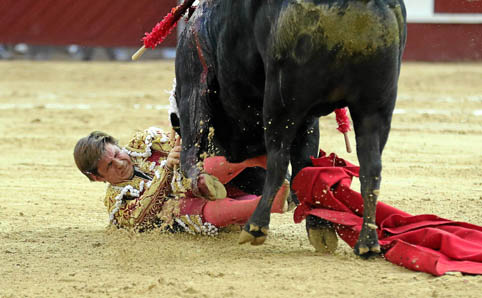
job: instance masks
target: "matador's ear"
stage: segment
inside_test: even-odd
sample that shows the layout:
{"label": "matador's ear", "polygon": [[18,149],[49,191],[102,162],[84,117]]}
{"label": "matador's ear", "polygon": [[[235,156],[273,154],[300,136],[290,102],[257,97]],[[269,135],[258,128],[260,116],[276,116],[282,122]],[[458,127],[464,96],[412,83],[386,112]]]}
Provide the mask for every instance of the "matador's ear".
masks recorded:
{"label": "matador's ear", "polygon": [[100,182],[106,182],[105,178],[102,177],[102,176],[90,173],[87,173],[88,176],[91,181]]}

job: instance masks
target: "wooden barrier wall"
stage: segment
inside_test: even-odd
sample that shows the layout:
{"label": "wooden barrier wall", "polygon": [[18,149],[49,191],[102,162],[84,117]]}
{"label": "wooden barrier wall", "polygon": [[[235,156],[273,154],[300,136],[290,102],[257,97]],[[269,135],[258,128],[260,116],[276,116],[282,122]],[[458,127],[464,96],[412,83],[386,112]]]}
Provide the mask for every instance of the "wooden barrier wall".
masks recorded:
{"label": "wooden barrier wall", "polygon": [[445,62],[452,61],[482,61],[482,24],[456,24],[416,23],[409,23],[407,31],[408,36],[405,51],[403,56],[404,60],[419,61]]}
{"label": "wooden barrier wall", "polygon": [[[0,43],[13,44],[21,43],[53,45],[61,45],[76,44],[90,46],[142,46],[141,38],[176,5],[176,0],[0,0]],[[174,33],[163,45],[167,46],[175,46],[176,37]]]}
{"label": "wooden barrier wall", "polygon": [[[129,46],[136,47],[142,45],[141,38],[176,5],[177,0],[0,0],[0,43],[10,44],[25,43],[31,44],[60,45],[76,44],[90,46]],[[482,60],[482,23],[468,24],[447,23],[437,24],[429,20],[428,23],[419,22],[409,23],[407,48],[404,57],[407,60],[441,61]],[[435,0],[434,12],[453,13],[480,13],[482,9],[482,0]],[[162,45],[173,48],[176,43],[176,34],[172,34]]]}

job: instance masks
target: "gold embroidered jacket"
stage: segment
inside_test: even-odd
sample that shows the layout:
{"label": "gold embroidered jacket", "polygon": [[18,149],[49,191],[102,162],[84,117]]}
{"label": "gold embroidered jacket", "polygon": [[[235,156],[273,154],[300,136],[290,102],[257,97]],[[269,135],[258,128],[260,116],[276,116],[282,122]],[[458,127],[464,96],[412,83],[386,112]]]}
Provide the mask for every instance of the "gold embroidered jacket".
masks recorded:
{"label": "gold embroidered jacket", "polygon": [[171,188],[170,184],[173,173],[166,165],[167,157],[172,148],[168,135],[158,128],[152,127],[143,131],[137,133],[123,150],[127,151],[133,161],[135,167],[152,178],[152,180],[135,176],[131,180],[117,184],[108,186],[104,203],[111,217],[111,221],[118,226],[126,228],[141,228],[150,224],[157,218],[162,209],[164,202],[171,193]]}

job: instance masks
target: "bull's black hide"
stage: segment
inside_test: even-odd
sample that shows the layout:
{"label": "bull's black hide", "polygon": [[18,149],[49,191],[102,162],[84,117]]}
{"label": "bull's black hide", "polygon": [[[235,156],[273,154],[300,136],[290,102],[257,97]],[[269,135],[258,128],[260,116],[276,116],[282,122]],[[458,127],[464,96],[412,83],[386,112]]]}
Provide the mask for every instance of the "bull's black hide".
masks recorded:
{"label": "bull's black hide", "polygon": [[357,153],[361,169],[361,190],[364,200],[364,226],[354,252],[361,254],[379,253],[378,239],[374,229],[375,208],[381,181],[381,154],[387,139],[396,98],[401,59],[406,37],[405,7],[401,0],[201,0],[180,38],[177,49],[176,66],[177,87],[176,92],[180,118],[180,133],[183,139],[183,148],[181,161],[184,172],[193,179],[195,189],[199,170],[197,165],[201,154],[213,147],[234,163],[247,158],[268,153],[268,162],[263,198],[242,233],[240,242],[263,243],[269,226],[271,202],[285,175],[290,161],[292,166],[293,176],[309,163],[309,157],[317,154],[319,140],[318,117],[329,114],[337,108],[348,107],[353,121],[357,145]]}

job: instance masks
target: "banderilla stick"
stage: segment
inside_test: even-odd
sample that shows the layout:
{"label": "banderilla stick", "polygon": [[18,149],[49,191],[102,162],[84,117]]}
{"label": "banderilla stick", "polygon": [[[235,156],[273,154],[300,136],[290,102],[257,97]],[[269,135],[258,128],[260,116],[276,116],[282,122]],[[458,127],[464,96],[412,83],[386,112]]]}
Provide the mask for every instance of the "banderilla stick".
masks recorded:
{"label": "banderilla stick", "polygon": [[353,152],[352,151],[350,141],[348,135],[348,134],[349,133],[345,132],[343,133],[346,147],[346,151],[349,153]]}
{"label": "banderilla stick", "polygon": [[136,60],[140,58],[144,53],[146,51],[146,47],[144,45],[136,51],[132,56],[132,60]]}

